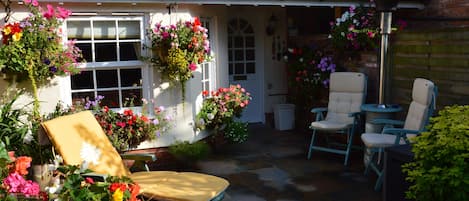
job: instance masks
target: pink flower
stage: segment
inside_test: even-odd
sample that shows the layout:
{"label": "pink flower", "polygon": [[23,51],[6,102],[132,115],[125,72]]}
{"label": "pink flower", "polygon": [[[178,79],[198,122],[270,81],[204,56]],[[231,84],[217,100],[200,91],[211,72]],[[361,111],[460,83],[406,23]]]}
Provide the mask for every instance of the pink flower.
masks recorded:
{"label": "pink flower", "polygon": [[368,30],[367,35],[369,38],[374,38],[375,34],[374,32],[370,31],[369,32]]}
{"label": "pink flower", "polygon": [[197,65],[193,63],[191,63],[190,65],[189,63],[188,69],[189,67],[190,71],[195,71],[197,69]]}
{"label": "pink flower", "polygon": [[3,180],[3,182],[7,187],[9,193],[15,193],[20,192],[21,185],[25,182],[24,178],[19,174],[15,172],[14,172],[10,174]]}
{"label": "pink flower", "polygon": [[71,11],[61,7],[57,7],[58,12],[57,14],[57,18],[65,19],[69,17],[72,13]]}
{"label": "pink flower", "polygon": [[240,103],[240,107],[242,107],[242,108],[246,106],[244,103]]}
{"label": "pink flower", "polygon": [[30,4],[31,2],[33,6],[37,7],[39,5],[37,0],[24,0],[25,4]]}
{"label": "pink flower", "polygon": [[126,125],[126,123],[124,122],[117,122],[116,125],[122,128],[124,128]]}
{"label": "pink flower", "polygon": [[47,11],[45,12],[43,12],[43,16],[47,19],[52,19],[50,18],[54,17],[54,15],[55,11],[52,5],[48,4],[47,7]]}
{"label": "pink flower", "polygon": [[90,177],[86,177],[85,180],[86,183],[93,184],[95,183],[94,180]]}
{"label": "pink flower", "polygon": [[22,190],[21,188],[21,193],[23,193],[26,197],[35,196],[39,195],[40,192],[40,188],[38,184],[30,180],[27,180],[23,185]]}

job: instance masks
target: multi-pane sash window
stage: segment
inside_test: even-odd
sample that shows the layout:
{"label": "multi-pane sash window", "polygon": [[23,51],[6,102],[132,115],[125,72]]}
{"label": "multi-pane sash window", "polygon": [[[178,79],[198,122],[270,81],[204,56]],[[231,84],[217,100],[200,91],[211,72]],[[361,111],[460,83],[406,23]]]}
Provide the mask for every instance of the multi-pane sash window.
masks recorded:
{"label": "multi-pane sash window", "polygon": [[[202,72],[202,81],[201,79],[202,85],[202,90],[209,91],[210,91],[214,90],[215,86],[215,65],[216,67],[215,60],[214,62],[213,60],[209,62],[205,62],[200,65]],[[201,18],[201,20],[202,26],[208,29],[208,39],[210,42],[212,49],[214,44],[210,37],[210,19],[206,18]]]}
{"label": "multi-pane sash window", "polygon": [[75,101],[85,98],[93,99],[99,95],[105,96],[101,103],[114,108],[120,108],[128,106],[140,106],[143,92],[142,63],[139,59],[141,55],[142,45],[144,41],[143,26],[143,17],[100,17],[72,18],[67,20],[66,27],[68,39],[76,40],[76,45],[82,50],[83,58],[86,62],[83,71],[79,74],[71,77],[72,100]]}

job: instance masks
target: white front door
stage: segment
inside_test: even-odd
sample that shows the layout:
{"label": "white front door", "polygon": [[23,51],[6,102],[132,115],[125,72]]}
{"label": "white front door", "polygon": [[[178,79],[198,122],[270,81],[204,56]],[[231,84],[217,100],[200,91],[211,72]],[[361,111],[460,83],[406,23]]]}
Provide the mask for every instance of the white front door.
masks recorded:
{"label": "white front door", "polygon": [[247,20],[239,17],[229,20],[228,25],[228,40],[229,80],[230,84],[239,84],[247,90],[251,95],[252,99],[250,103],[243,113],[240,121],[250,122],[250,123],[263,121],[263,105],[261,68],[262,62],[261,60],[262,56],[262,44],[260,39],[256,37],[255,27]]}

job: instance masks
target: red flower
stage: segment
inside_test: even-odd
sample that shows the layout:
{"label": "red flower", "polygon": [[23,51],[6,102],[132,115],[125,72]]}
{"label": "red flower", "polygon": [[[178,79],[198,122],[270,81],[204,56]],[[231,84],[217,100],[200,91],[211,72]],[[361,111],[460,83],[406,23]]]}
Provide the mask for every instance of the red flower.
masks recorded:
{"label": "red flower", "polygon": [[208,96],[209,94],[210,93],[206,90],[202,91],[202,93],[203,96]]}
{"label": "red flower", "polygon": [[127,110],[124,110],[123,114],[127,116],[129,116],[133,115],[133,111],[129,109],[125,109]]}
{"label": "red flower", "polygon": [[123,192],[125,192],[127,188],[127,185],[124,183],[113,183],[109,186],[109,190],[112,194],[113,193],[118,189],[119,189]]}
{"label": "red flower", "polygon": [[201,23],[198,17],[194,17],[194,25],[193,30],[194,32],[198,31],[198,27],[201,26]]}
{"label": "red flower", "polygon": [[124,128],[126,125],[126,123],[124,122],[117,122],[116,125],[122,128]]}
{"label": "red flower", "polygon": [[107,113],[109,110],[108,106],[104,106],[103,109],[103,111]]}
{"label": "red flower", "polygon": [[149,122],[149,120],[146,116],[142,115],[141,118],[141,120],[145,122]]}
{"label": "red flower", "polygon": [[139,194],[140,188],[138,184],[134,183],[135,184],[131,184],[130,187],[131,194],[130,201],[137,201],[136,195],[137,196]]}

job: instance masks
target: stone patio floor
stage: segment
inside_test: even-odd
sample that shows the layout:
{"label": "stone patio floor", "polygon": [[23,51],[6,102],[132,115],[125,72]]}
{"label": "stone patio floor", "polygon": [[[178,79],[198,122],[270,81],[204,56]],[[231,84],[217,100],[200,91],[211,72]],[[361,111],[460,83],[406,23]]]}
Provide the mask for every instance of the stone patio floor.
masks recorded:
{"label": "stone patio floor", "polygon": [[370,173],[368,177],[364,175],[363,154],[361,150],[353,150],[349,167],[342,166],[344,156],[325,152],[314,152],[310,160],[306,160],[307,150],[311,136],[310,132],[294,131],[279,131],[261,124],[254,124],[249,127],[250,136],[247,142],[240,144],[228,144],[218,150],[208,158],[198,162],[190,167],[178,167],[182,171],[193,171],[206,173],[222,177],[229,181],[230,185],[226,191],[224,201],[377,201],[381,200],[381,192],[375,192],[373,188],[376,176]]}

